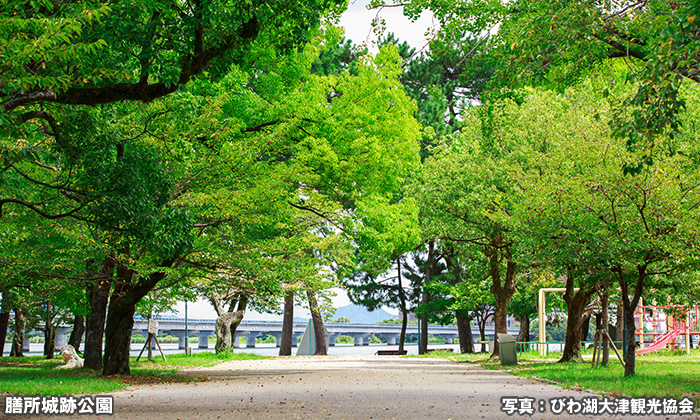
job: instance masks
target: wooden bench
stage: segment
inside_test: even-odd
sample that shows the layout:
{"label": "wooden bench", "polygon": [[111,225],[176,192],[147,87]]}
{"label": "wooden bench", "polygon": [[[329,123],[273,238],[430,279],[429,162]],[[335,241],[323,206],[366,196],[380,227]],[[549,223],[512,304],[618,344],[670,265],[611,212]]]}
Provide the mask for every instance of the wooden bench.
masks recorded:
{"label": "wooden bench", "polygon": [[454,351],[453,348],[439,348],[437,349],[427,349],[427,353],[430,353],[434,351],[441,351],[452,352]]}
{"label": "wooden bench", "polygon": [[374,354],[381,356],[394,356],[405,355],[407,354],[407,350],[403,350],[403,353],[398,350],[379,350]]}

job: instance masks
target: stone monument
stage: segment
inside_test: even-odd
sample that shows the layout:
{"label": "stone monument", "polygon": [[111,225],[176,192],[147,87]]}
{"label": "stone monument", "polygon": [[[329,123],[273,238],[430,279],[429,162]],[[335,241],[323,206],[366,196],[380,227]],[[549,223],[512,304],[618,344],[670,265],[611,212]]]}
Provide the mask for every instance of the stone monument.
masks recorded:
{"label": "stone monument", "polygon": [[68,364],[61,366],[56,367],[59,369],[66,369],[79,367],[83,367],[83,359],[78,356],[73,346],[69,344],[59,349],[64,360]]}

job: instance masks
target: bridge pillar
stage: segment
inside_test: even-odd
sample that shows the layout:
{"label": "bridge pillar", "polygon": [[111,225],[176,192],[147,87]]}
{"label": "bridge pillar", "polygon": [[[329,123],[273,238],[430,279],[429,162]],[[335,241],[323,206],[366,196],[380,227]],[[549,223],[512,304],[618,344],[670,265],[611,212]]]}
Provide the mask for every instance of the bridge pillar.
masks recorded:
{"label": "bridge pillar", "polygon": [[67,344],[68,338],[68,334],[70,334],[73,328],[71,327],[60,327],[56,329],[55,348],[58,349],[63,347]]}
{"label": "bridge pillar", "polygon": [[303,333],[293,333],[292,338],[292,348],[298,347],[298,343],[297,339],[298,337],[303,335]]}
{"label": "bridge pillar", "polygon": [[55,348],[58,349],[64,347],[67,343],[67,335],[59,332],[56,333],[55,342]]}
{"label": "bridge pillar", "polygon": [[29,352],[30,350],[30,343],[29,339],[26,339],[23,344],[23,351],[25,351]]}
{"label": "bridge pillar", "polygon": [[240,348],[240,334],[237,333],[233,344],[233,348]]}
{"label": "bridge pillar", "polygon": [[281,346],[281,333],[277,333],[271,332],[267,334],[275,337],[275,346],[278,348],[282,347]]}
{"label": "bridge pillar", "polygon": [[400,337],[400,335],[386,335],[387,341],[387,345],[396,345],[398,344],[398,340]]}
{"label": "bridge pillar", "polygon": [[209,332],[200,332],[199,335],[198,348],[203,349],[208,349],[208,345],[209,345],[208,341],[208,337],[213,334]]}
{"label": "bridge pillar", "polygon": [[246,348],[255,348],[256,346],[256,338],[262,336],[262,334],[258,332],[252,332],[246,335]]}
{"label": "bridge pillar", "polygon": [[369,344],[369,339],[368,341],[369,334],[364,334],[366,335],[356,335],[354,338],[354,346],[368,346]]}
{"label": "bridge pillar", "polygon": [[186,341],[185,332],[184,330],[173,330],[169,333],[178,337],[178,347],[179,349],[183,349],[189,345]]}
{"label": "bridge pillar", "polygon": [[329,334],[328,339],[329,343],[329,347],[334,346],[335,346],[335,340],[338,335],[339,337],[339,334]]}
{"label": "bridge pillar", "polygon": [[454,344],[454,336],[446,336],[445,339],[445,344]]}

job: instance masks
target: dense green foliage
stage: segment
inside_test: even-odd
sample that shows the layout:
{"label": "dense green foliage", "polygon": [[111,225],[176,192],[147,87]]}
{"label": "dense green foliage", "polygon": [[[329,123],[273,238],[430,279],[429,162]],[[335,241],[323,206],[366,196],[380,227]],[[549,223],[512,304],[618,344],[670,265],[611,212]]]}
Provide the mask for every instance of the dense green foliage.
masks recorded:
{"label": "dense green foliage", "polygon": [[[700,101],[698,91],[698,5],[690,1],[574,1],[416,0],[401,4],[412,20],[428,9],[440,25],[427,50],[419,52],[387,33],[375,55],[352,44],[332,24],[346,4],[338,1],[238,3],[196,1],[184,4],[153,1],[134,3],[61,2],[46,0],[32,2],[8,1],[0,9],[0,272],[1,314],[12,312],[15,344],[21,344],[23,331],[31,326],[46,329],[48,354],[52,327],[88,316],[105,326],[104,374],[129,373],[129,359],[124,356],[135,311],[148,316],[167,310],[178,299],[206,296],[223,316],[239,311],[239,323],[247,307],[276,313],[286,294],[320,299],[321,314],[332,317],[329,289],[343,282],[352,300],[371,308],[389,305],[426,321],[459,324],[462,351],[471,351],[471,321],[482,329],[492,316],[497,332],[505,332],[509,313],[527,322],[533,315],[539,287],[563,286],[568,316],[564,361],[578,358],[581,320],[593,310],[586,307],[602,295],[620,296],[624,310],[631,314],[642,299],[695,305],[700,297],[697,280],[700,208],[697,135]],[[634,321],[628,318],[627,376],[634,374]]]}

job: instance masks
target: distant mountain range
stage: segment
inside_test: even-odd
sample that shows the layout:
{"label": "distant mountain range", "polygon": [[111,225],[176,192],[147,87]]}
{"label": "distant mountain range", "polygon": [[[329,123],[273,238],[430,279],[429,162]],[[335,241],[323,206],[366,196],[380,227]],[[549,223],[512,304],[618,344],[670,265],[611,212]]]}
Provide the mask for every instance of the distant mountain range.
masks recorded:
{"label": "distant mountain range", "polygon": [[[350,323],[373,324],[380,322],[386,319],[395,319],[397,317],[382,309],[375,310],[370,312],[364,307],[357,305],[349,305],[337,308],[335,314],[332,319],[335,321],[339,318],[344,317],[349,319]],[[309,321],[309,318],[294,317],[294,323],[305,323]],[[398,318],[396,322],[400,322]]]}

